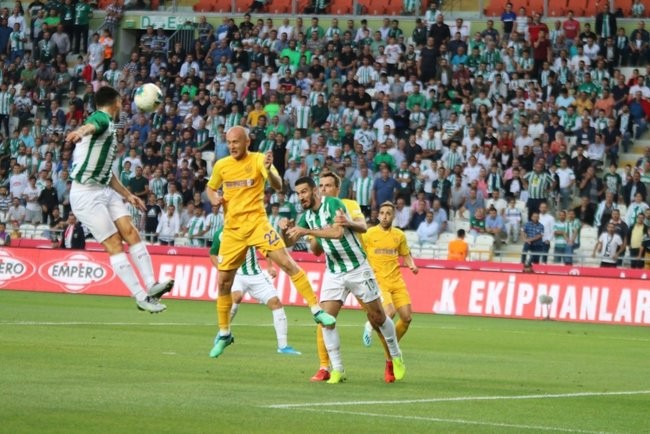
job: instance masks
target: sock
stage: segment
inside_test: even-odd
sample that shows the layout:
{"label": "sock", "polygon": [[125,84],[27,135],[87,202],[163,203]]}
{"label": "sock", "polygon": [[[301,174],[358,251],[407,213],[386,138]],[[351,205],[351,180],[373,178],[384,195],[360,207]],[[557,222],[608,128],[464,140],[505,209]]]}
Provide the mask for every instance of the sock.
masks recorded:
{"label": "sock", "polygon": [[399,319],[395,325],[396,331],[397,340],[400,341],[407,331],[409,327],[410,323],[405,322],[400,319]]}
{"label": "sock", "polygon": [[226,295],[219,295],[217,298],[217,306],[216,306],[220,335],[224,336],[230,334],[230,313],[232,305],[232,297],[230,293]]}
{"label": "sock", "polygon": [[288,344],[288,329],[287,318],[283,307],[272,311],[273,317],[273,321],[277,339],[278,343],[278,348],[285,348]]}
{"label": "sock", "polygon": [[300,269],[300,271],[292,276],[291,275],[291,279],[294,285],[297,290],[307,302],[311,309],[312,313],[316,313],[321,310],[318,305],[316,296],[304,270]]}
{"label": "sock", "polygon": [[317,324],[317,348],[320,366],[321,369],[329,370],[330,364],[330,360],[323,336],[323,327]]}
{"label": "sock", "polygon": [[230,311],[230,322],[232,323],[238,311],[239,305],[239,303],[234,303],[233,301]]}
{"label": "sock", "polygon": [[340,338],[338,332],[336,328],[325,328],[321,327],[323,333],[323,337],[325,345],[327,349],[328,354],[332,364],[333,369],[338,371],[343,372],[344,370],[342,359],[340,352]]}
{"label": "sock", "polygon": [[129,249],[131,258],[144,281],[146,288],[151,288],[156,282],[154,275],[151,258],[144,242],[140,242],[129,247]]}
{"label": "sock", "polygon": [[391,318],[387,317],[385,321],[379,328],[385,340],[391,357],[399,357],[401,354],[397,340],[395,326]]}
{"label": "sock", "polygon": [[115,255],[111,255],[109,259],[112,267],[115,272],[129,290],[136,300],[141,301],[145,299],[146,295],[132,266],[127,256],[124,252]]}
{"label": "sock", "polygon": [[367,332],[372,333],[373,329],[372,324],[371,325],[370,321],[366,321],[364,325],[365,329]]}

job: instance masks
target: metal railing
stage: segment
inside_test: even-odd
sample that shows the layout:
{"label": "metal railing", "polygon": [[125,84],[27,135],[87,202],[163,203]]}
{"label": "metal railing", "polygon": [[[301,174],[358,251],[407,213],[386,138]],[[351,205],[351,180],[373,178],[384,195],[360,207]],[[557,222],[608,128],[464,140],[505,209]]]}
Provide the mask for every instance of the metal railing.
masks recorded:
{"label": "metal railing", "polygon": [[[186,52],[191,53],[194,51],[195,31],[195,26],[191,24],[185,24],[178,27],[174,33],[168,38],[166,50],[167,53],[171,52],[177,41],[182,43],[183,48]],[[180,59],[183,61],[186,59]]]}

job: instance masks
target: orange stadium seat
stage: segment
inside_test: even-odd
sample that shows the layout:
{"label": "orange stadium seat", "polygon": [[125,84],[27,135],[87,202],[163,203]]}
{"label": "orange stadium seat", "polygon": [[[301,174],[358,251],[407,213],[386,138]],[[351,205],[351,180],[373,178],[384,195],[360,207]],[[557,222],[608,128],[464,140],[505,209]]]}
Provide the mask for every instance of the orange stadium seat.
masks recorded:
{"label": "orange stadium seat", "polygon": [[532,15],[533,12],[537,12],[541,14],[545,13],[544,12],[544,0],[529,0],[528,6],[527,11],[528,9],[528,13]]}
{"label": "orange stadium seat", "polygon": [[350,14],[352,9],[351,4],[349,0],[333,0],[329,8],[330,13],[334,15]]}
{"label": "orange stadium seat", "polygon": [[291,13],[291,0],[273,0],[268,6],[269,11],[272,13]]}
{"label": "orange stadium seat", "polygon": [[401,1],[397,0],[393,0],[387,5],[386,6],[385,10],[387,15],[398,15],[402,12],[403,6]]}
{"label": "orange stadium seat", "polygon": [[554,17],[565,16],[568,9],[566,0],[549,0],[548,12],[547,16]]}

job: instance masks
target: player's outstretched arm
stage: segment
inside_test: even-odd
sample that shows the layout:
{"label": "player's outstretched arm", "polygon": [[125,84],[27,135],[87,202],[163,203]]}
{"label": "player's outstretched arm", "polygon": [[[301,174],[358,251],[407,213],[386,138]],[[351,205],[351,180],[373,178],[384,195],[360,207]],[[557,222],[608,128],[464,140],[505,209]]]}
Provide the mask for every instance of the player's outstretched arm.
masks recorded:
{"label": "player's outstretched arm", "polygon": [[411,270],[413,274],[418,274],[419,270],[419,269],[415,263],[413,258],[410,253],[408,254],[403,256],[404,264]]}
{"label": "player's outstretched arm", "polygon": [[66,137],[66,141],[73,143],[80,141],[84,137],[93,134],[96,130],[95,126],[90,123],[83,125],[75,130],[70,132]]}

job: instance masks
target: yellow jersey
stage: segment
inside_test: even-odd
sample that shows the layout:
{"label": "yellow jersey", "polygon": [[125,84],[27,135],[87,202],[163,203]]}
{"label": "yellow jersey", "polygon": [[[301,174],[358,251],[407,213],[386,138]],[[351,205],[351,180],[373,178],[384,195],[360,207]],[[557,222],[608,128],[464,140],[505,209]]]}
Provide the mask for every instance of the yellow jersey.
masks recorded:
{"label": "yellow jersey", "polygon": [[378,225],[371,228],[362,236],[369,262],[375,272],[378,280],[386,284],[399,284],[403,282],[403,278],[400,270],[399,257],[409,255],[410,251],[404,233],[398,228],[392,228],[385,230]]}
{"label": "yellow jersey", "polygon": [[[269,173],[264,165],[264,153],[250,152],[243,159],[237,160],[229,156],[218,160],[215,164],[208,185],[212,189],[216,190],[222,187],[224,202],[224,228],[233,229],[257,225],[260,221],[265,221],[267,217],[264,206],[264,190],[266,181]],[[272,166],[271,170],[275,170]]]}
{"label": "yellow jersey", "polygon": [[348,213],[351,219],[361,218],[365,220],[365,217],[360,208],[360,206],[357,201],[350,199],[341,199],[341,200],[345,206]]}

